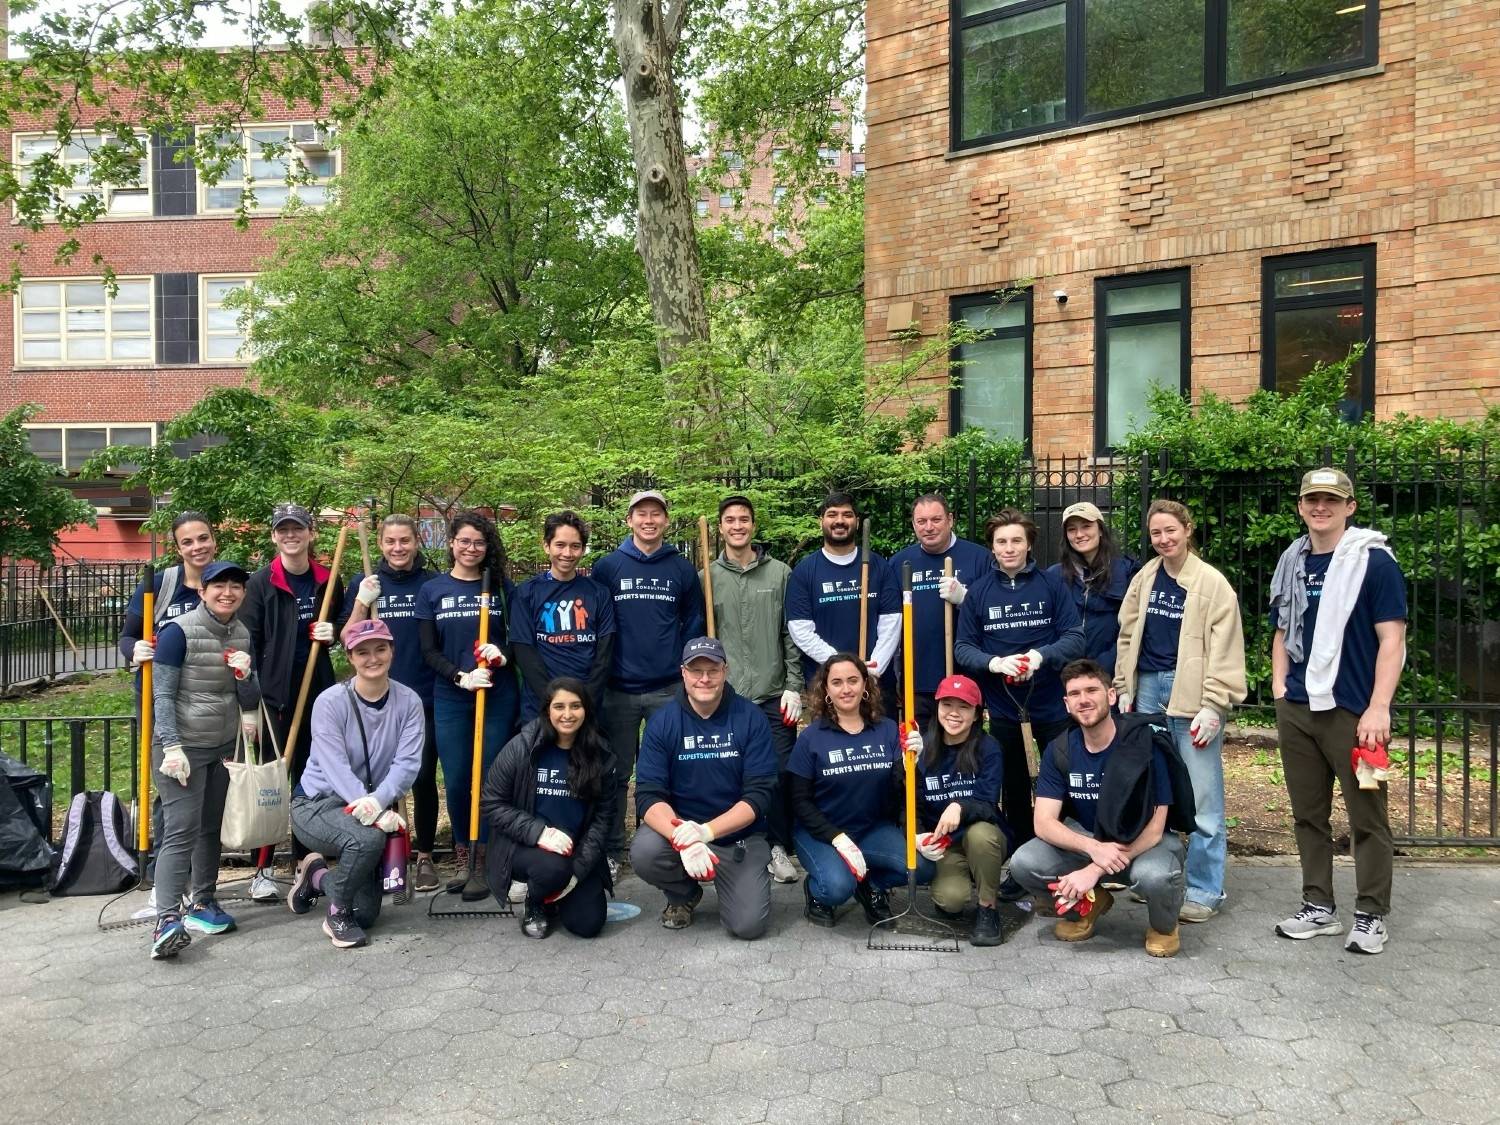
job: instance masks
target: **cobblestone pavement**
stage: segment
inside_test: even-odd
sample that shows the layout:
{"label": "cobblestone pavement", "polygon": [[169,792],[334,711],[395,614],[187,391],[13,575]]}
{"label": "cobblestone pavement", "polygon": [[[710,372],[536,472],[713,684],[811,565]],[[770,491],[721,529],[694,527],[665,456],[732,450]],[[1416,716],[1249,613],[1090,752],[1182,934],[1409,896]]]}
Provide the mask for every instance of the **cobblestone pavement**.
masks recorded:
{"label": "cobblestone pavement", "polygon": [[[711,893],[691,930],[672,934],[657,926],[660,899],[631,876],[620,891],[644,909],[588,944],[560,933],[541,943],[522,938],[514,919],[430,921],[422,904],[387,909],[369,949],[337,952],[320,933],[318,919],[268,907],[238,906],[239,933],[197,940],[175,963],[149,962],[146,929],[98,933],[98,898],[32,905],[0,898],[0,1088],[7,1122],[357,1121],[658,1122],[1022,1122],[1440,1120],[1473,1123],[1500,1118],[1500,868],[1398,867],[1391,943],[1382,957],[1349,955],[1333,937],[1293,942],[1272,937],[1271,925],[1298,904],[1295,866],[1233,865],[1229,909],[1209,924],[1183,928],[1181,956],[1164,962],[1144,955],[1145,910],[1122,897],[1087,945],[1060,945],[1039,916],[998,948],[947,954],[866,951],[866,926],[846,914],[835,931],[814,929],[800,918],[801,888],[777,886],[771,934],[752,944],[733,942],[718,927]],[[1341,868],[1337,885],[1349,917],[1353,873]]]}

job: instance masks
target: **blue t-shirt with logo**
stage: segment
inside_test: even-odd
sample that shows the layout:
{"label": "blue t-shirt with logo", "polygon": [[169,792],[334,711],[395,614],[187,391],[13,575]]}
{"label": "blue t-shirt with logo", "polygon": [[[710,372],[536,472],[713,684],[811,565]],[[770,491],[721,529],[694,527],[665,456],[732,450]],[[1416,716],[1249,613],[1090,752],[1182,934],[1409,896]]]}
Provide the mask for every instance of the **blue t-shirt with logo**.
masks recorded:
{"label": "blue t-shirt with logo", "polygon": [[[424,569],[409,572],[405,581],[397,582],[387,573],[376,572],[382,583],[382,591],[374,606],[378,618],[391,630],[393,650],[390,678],[415,690],[426,705],[431,705],[435,675],[423,658],[417,614],[417,600],[423,585],[439,576],[433,571]],[[344,614],[346,619],[351,615],[356,604],[360,584],[365,575],[360,571],[347,586]]]}
{"label": "blue t-shirt with logo", "polygon": [[536,778],[535,814],[549,826],[556,828],[573,838],[576,852],[579,843],[578,836],[583,826],[585,811],[584,803],[570,792],[568,776],[569,753],[558,746],[548,746],[533,758]]}
{"label": "blue t-shirt with logo", "polygon": [[[1003,774],[1002,753],[996,740],[988,735],[982,735],[978,744],[978,772],[959,771],[957,762],[958,752],[957,747],[947,747],[936,767],[929,770],[924,764],[925,754],[917,759],[917,783],[918,819],[928,829],[935,825],[948,805],[956,800],[977,800],[993,806],[998,806]],[[951,835],[955,840],[961,837],[964,830],[962,826]]]}
{"label": "blue t-shirt with logo", "polygon": [[1172,578],[1163,566],[1158,569],[1147,604],[1143,620],[1141,651],[1137,666],[1139,671],[1168,671],[1176,668],[1181,626],[1187,594],[1185,588]]}
{"label": "blue t-shirt with logo", "polygon": [[[811,620],[818,636],[837,651],[857,653],[859,646],[860,590],[862,567],[857,550],[851,563],[842,565],[832,562],[820,548],[798,562],[789,579],[786,595],[785,612],[787,621]],[[877,639],[877,622],[880,615],[901,614],[902,608],[899,579],[893,579],[887,560],[871,551],[867,595],[867,652],[859,654],[867,660],[872,655]],[[810,683],[819,665],[804,654],[802,660],[805,680]],[[894,684],[894,659],[881,683]]]}
{"label": "blue t-shirt with logo", "polygon": [[914,689],[918,693],[933,693],[946,674],[946,639],[944,602],[939,593],[945,557],[953,560],[955,577],[965,586],[971,586],[993,567],[992,554],[980,545],[956,538],[949,548],[934,554],[928,553],[920,543],[915,543],[892,556],[889,562],[890,571],[899,591],[904,563],[912,564]]}
{"label": "blue t-shirt with logo", "polygon": [[[546,668],[549,678],[568,676],[587,682],[593,667],[599,638],[617,632],[613,600],[608,589],[590,577],[577,575],[567,582],[557,582],[548,570],[522,583],[515,593],[510,621],[510,643],[532,645]],[[539,714],[539,702],[527,686],[523,693],[522,718],[528,720]]]}
{"label": "blue t-shirt with logo", "polygon": [[788,762],[787,772],[813,782],[813,801],[831,823],[857,840],[885,820],[891,789],[891,775],[901,753],[900,731],[893,720],[886,718],[856,734],[850,734],[831,720],[816,720],[799,736]]}
{"label": "blue t-shirt with logo", "polygon": [[[418,621],[434,621],[443,656],[461,671],[472,671],[476,666],[474,647],[478,639],[482,598],[482,579],[462,580],[447,573],[433,577],[424,584],[417,597],[415,614]],[[515,588],[507,578],[504,584],[504,609],[500,597],[492,594],[489,621],[489,635],[492,642],[501,644],[506,634],[504,616],[515,600]],[[491,669],[491,699],[518,691],[512,666]],[[474,695],[447,680],[434,678],[434,694],[458,701],[472,700]]]}
{"label": "blue t-shirt with logo", "polygon": [[[1094,832],[1101,786],[1106,766],[1115,748],[1115,741],[1098,753],[1090,753],[1084,743],[1082,730],[1074,729],[1068,733],[1068,777],[1062,776],[1050,748],[1043,754],[1037,779],[1036,797],[1060,800],[1064,806],[1063,815],[1075,817],[1087,833]],[[1152,777],[1154,786],[1153,803],[1158,807],[1172,805],[1171,780],[1165,756],[1159,748],[1153,747]]]}
{"label": "blue t-shirt with logo", "polygon": [[310,567],[301,574],[295,574],[288,570],[283,570],[288,586],[296,599],[298,608],[298,626],[295,637],[294,656],[294,667],[305,667],[311,650],[310,630],[317,617],[318,609],[317,601],[318,583],[313,571]]}
{"label": "blue t-shirt with logo", "polygon": [[[1379,644],[1374,625],[1388,621],[1407,620],[1408,609],[1404,577],[1398,563],[1386,550],[1370,549],[1364,580],[1345,628],[1333,693],[1336,707],[1361,715],[1368,706],[1374,683],[1375,665]],[[1324,583],[1333,556],[1331,552],[1306,556],[1307,609],[1303,621],[1303,661],[1289,664],[1285,698],[1298,703],[1309,702],[1305,681],[1307,656],[1312,651]],[[1271,620],[1274,627],[1276,614],[1273,609]]]}

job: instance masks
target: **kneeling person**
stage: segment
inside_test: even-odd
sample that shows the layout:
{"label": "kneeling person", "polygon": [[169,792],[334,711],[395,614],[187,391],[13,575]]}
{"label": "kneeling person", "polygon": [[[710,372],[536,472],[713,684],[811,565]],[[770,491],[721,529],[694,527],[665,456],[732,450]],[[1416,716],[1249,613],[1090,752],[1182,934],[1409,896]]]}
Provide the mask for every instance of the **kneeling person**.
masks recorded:
{"label": "kneeling person", "polygon": [[[292,794],[291,817],[294,833],[312,850],[299,865],[288,904],[295,913],[306,913],[323,894],[331,900],[323,929],[338,949],[365,945],[365,932],[379,917],[382,895],[381,863],[388,835],[406,828],[393,806],[410,790],[420,770],[426,725],[420,695],[389,677],[394,651],[391,632],[382,620],[364,620],[348,627],[343,640],[355,673],[353,680],[326,689],[316,699],[312,713],[312,737],[308,763]],[[330,871],[325,855],[338,854],[338,866]]]}
{"label": "kneeling person", "polygon": [[630,862],[644,881],[664,891],[668,904],[661,917],[664,928],[687,928],[702,897],[702,882],[712,881],[717,889],[721,921],[732,936],[751,941],[765,933],[770,913],[770,848],[765,835],[765,817],[776,795],[778,766],[766,717],[756,705],[736,693],[726,682],[727,667],[723,646],[714,638],[702,637],[687,643],[681,661],[683,688],[647,720],[636,768],[636,804],[642,823],[633,840]]}
{"label": "kneeling person", "polygon": [[[1115,695],[1107,672],[1093,660],[1077,660],[1061,670],[1065,705],[1080,727],[1065,735],[1068,760],[1066,772],[1058,765],[1056,743],[1049,745],[1040,764],[1035,803],[1035,838],[1022,846],[1012,859],[1011,874],[1027,891],[1073,905],[1054,929],[1060,941],[1082,941],[1092,937],[1098,921],[1114,905],[1111,893],[1098,885],[1104,878],[1127,885],[1146,899],[1149,921],[1145,947],[1151,956],[1168,957],[1179,952],[1178,915],[1185,895],[1184,848],[1178,835],[1165,829],[1173,794],[1163,749],[1151,716],[1112,716]],[[1150,781],[1149,793],[1140,783],[1143,770]]]}

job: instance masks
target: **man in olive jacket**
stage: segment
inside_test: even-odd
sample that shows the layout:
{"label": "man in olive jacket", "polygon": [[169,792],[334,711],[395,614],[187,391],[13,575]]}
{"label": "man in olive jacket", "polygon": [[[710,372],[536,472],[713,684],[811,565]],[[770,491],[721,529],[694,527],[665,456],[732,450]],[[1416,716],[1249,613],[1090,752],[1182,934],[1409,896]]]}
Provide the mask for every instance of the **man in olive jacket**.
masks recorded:
{"label": "man in olive jacket", "polygon": [[802,707],[803,678],[800,653],[787,628],[784,607],[790,568],[753,543],[755,526],[753,503],[744,495],[730,495],[719,503],[719,529],[724,550],[711,564],[709,576],[700,575],[706,591],[711,580],[716,631],[728,657],[731,687],[761,708],[769,723],[779,770],[779,793],[767,818],[767,833],[772,846],[769,870],[776,882],[791,883],[798,879],[791,861],[791,813],[786,769],[794,744]]}

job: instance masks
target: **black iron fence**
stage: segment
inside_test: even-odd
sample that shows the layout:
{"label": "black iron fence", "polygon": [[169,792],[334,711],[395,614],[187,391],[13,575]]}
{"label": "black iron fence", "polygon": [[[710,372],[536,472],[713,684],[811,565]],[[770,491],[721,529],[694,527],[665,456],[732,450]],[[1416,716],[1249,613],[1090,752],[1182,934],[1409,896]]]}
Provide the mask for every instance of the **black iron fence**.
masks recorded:
{"label": "black iron fence", "polygon": [[71,795],[88,790],[111,790],[128,804],[133,798],[138,780],[139,725],[134,716],[109,716],[101,717],[32,717],[0,718],[0,751],[44,773],[51,784],[51,791],[55,796],[48,821],[55,827]]}
{"label": "black iron fence", "polygon": [[86,670],[106,670],[121,667],[126,662],[115,647],[125,607],[142,574],[140,563],[71,561],[43,570],[33,564],[10,561],[0,568],[0,694],[13,687],[54,679],[65,673]]}

